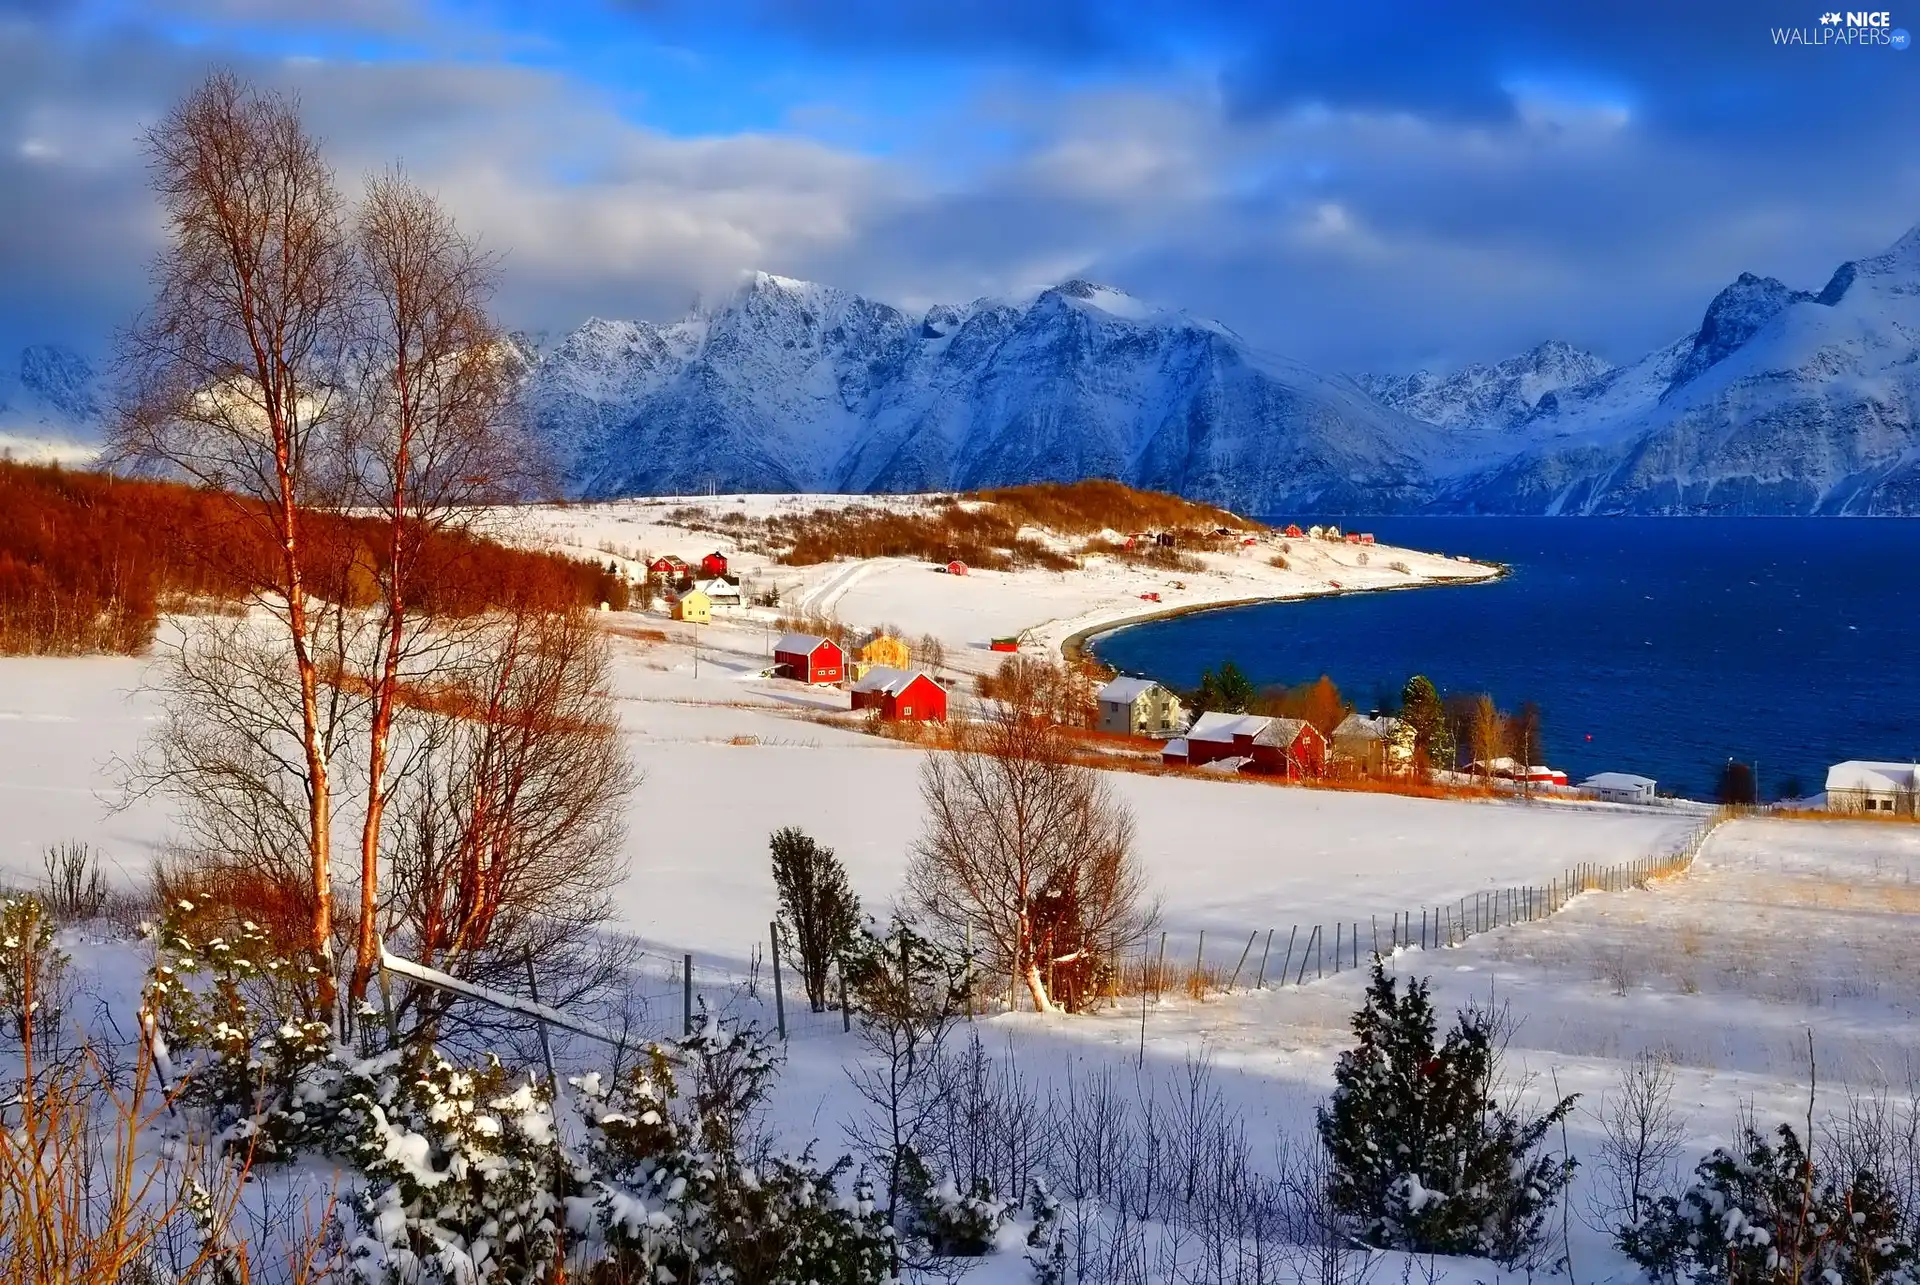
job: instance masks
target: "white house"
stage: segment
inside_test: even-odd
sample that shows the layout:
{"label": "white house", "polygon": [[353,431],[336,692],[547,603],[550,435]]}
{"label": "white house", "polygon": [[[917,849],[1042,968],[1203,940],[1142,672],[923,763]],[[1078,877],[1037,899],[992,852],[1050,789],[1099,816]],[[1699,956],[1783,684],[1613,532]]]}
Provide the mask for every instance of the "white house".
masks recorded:
{"label": "white house", "polygon": [[1644,803],[1653,801],[1656,796],[1656,780],[1639,775],[1620,772],[1604,772],[1595,775],[1580,783],[1581,789],[1604,801],[1627,803]]}
{"label": "white house", "polygon": [[714,606],[740,606],[741,597],[738,587],[724,579],[716,577],[708,581],[698,583],[696,587],[707,596]]}
{"label": "white house", "polygon": [[1827,806],[1830,811],[1913,815],[1916,810],[1916,797],[1920,795],[1920,764],[1854,760],[1835,764],[1829,768],[1826,779]]}
{"label": "white house", "polygon": [[1180,730],[1185,718],[1185,712],[1178,697],[1162,685],[1149,679],[1121,676],[1109,682],[1096,693],[1099,730],[1127,735],[1170,735]]}

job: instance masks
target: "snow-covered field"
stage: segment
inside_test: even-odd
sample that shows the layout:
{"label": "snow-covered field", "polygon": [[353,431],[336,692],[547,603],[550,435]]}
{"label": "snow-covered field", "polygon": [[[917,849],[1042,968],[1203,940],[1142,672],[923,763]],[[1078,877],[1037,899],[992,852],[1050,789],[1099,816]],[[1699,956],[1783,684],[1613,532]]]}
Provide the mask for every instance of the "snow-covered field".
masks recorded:
{"label": "snow-covered field", "polygon": [[[1437,553],[1296,539],[1256,544],[1233,554],[1198,553],[1206,569],[1200,572],[1162,571],[1093,557],[1079,571],[972,571],[964,577],[948,576],[926,562],[884,557],[791,568],[741,550],[728,538],[674,524],[667,515],[685,507],[703,508],[715,521],[735,512],[747,518],[855,506],[924,511],[925,496],[755,495],[634,500],[592,505],[534,506],[495,511],[495,529],[506,537],[580,556],[636,564],[645,556],[677,555],[694,563],[708,551],[722,551],[752,590],[775,584],[782,594],[780,611],[739,608],[736,620],[806,613],[830,616],[854,626],[897,625],[913,637],[931,633],[945,644],[951,668],[982,673],[999,659],[986,648],[991,637],[1026,633],[1028,648],[1056,648],[1071,636],[1163,612],[1237,602],[1486,580],[1497,569]],[[1283,570],[1268,563],[1283,542],[1290,565]],[[1036,532],[1064,549],[1070,543]],[[1158,593],[1158,603],[1142,600],[1145,593]]]}
{"label": "snow-covered field", "polygon": [[[1431,976],[1443,1011],[1471,1000],[1509,1003],[1520,1022],[1509,1051],[1525,1092],[1586,1094],[1568,1129],[1574,1152],[1589,1155],[1599,1132],[1593,1113],[1628,1059],[1652,1049],[1672,1057],[1689,1138],[1685,1165],[1726,1136],[1743,1102],[1765,1121],[1804,1115],[1806,1031],[1814,1030],[1825,1109],[1849,1089],[1904,1084],[1916,1053],[1920,950],[1912,948],[1920,829],[1893,825],[1738,820],[1715,831],[1691,875],[1639,891],[1584,895],[1554,919],[1491,931],[1452,951],[1401,951],[1392,968]],[[700,992],[731,1012],[767,1015],[764,965],[753,996],[740,986],[774,909],[764,843],[771,828],[794,823],[839,850],[870,909],[887,904],[916,834],[918,750],[798,716],[846,699],[761,679],[763,630],[703,629],[699,660],[677,625],[669,643],[617,640],[617,675],[627,739],[644,779],[632,803],[629,880],[618,896],[623,925],[649,947],[648,1026],[664,1034],[679,1026],[671,961],[693,952]],[[1231,966],[1249,931],[1389,915],[1486,889],[1548,879],[1575,862],[1612,863],[1671,849],[1700,818],[1668,812],[1335,793],[1199,778],[1117,774],[1112,781],[1137,813],[1140,845],[1170,933],[1169,960],[1187,958],[1205,928],[1210,962]],[[1304,985],[1194,1000],[1173,996],[1084,1018],[999,1015],[976,1025],[993,1056],[1012,1056],[1038,1084],[1058,1086],[1104,1072],[1152,1085],[1176,1083],[1193,1057],[1209,1058],[1221,1097],[1266,1155],[1271,1140],[1306,1137],[1359,999],[1363,975],[1346,972]],[[145,661],[0,659],[0,879],[31,882],[45,844],[83,838],[135,878],[166,839],[167,812],[152,800],[114,811],[112,759],[132,755],[154,720],[153,697],[139,691]],[[791,1014],[795,1033],[770,1119],[787,1142],[844,1150],[843,1123],[857,1108],[844,1071],[859,1049],[834,1017]],[[1579,1277],[1626,1279],[1627,1265],[1577,1217],[1569,1223]],[[138,974],[139,945],[79,947],[106,996]],[[976,1280],[1023,1280],[1018,1256],[991,1261]],[[1482,1264],[1442,1272],[1462,1281],[1493,1279]]]}
{"label": "snow-covered field", "polygon": [[[919,827],[918,780],[924,754],[912,747],[792,716],[811,707],[846,709],[846,696],[757,679],[758,656],[703,647],[699,677],[688,647],[619,641],[617,671],[623,722],[642,782],[633,799],[628,844],[632,875],[619,900],[627,929],[660,948],[736,963],[745,960],[775,911],[766,865],[766,836],[781,825],[797,825],[840,852],[863,899],[879,910],[892,898]],[[1359,921],[1456,901],[1477,891],[1546,881],[1578,862],[1610,864],[1671,850],[1699,821],[1690,814],[1498,801],[1444,801],[1288,788],[1226,778],[1115,774],[1111,782],[1137,815],[1138,845],[1163,908],[1164,927],[1191,953],[1194,935],[1205,929],[1220,948],[1256,929]],[[121,809],[113,762],[134,757],[157,712],[152,695],[139,690],[145,661],[101,658],[82,660],[0,659],[0,794],[13,820],[0,843],[0,876],[32,878],[47,844],[85,838],[131,877],[144,871],[166,838],[168,818],[160,801],[138,800]]]}

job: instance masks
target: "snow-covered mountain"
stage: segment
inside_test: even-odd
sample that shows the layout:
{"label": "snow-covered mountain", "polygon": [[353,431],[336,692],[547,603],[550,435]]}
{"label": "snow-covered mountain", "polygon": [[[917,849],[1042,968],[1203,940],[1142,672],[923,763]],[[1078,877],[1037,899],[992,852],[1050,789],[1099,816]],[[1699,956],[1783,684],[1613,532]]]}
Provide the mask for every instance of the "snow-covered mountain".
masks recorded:
{"label": "snow-covered mountain", "polygon": [[587,496],[739,490],[905,491],[1107,476],[1257,511],[1304,508],[1380,511],[1421,504],[1439,434],[1431,427],[1379,404],[1346,378],[1329,378],[1251,346],[1223,326],[1157,308],[1108,287],[1075,280],[1018,301],[985,300],[913,314],[831,287],[755,273],[724,302],[672,324],[591,320],[538,360],[527,391],[532,412],[576,493]]}
{"label": "snow-covered mountain", "polygon": [[1745,274],[1711,301],[1696,332],[1622,367],[1558,341],[1498,363],[1437,375],[1329,377],[1252,346],[1227,328],[1080,280],[1021,299],[938,306],[918,315],[826,286],[755,273],[724,301],[671,323],[592,320],[531,361],[528,404],[573,492],[585,496],[742,490],[905,491],[1107,476],[1258,512],[1733,513],[1920,513],[1920,228],[1882,255],[1842,266],[1818,294]]}
{"label": "snow-covered mountain", "polygon": [[1697,332],[1635,363],[1553,394],[1513,427],[1512,451],[1500,463],[1451,477],[1438,476],[1435,502],[1439,508],[1485,512],[1920,515],[1920,227],[1880,256],[1842,264],[1818,294],[1795,290],[1776,280],[1744,274],[1712,300]]}
{"label": "snow-covered mountain", "polygon": [[1475,363],[1443,376],[1423,370],[1407,376],[1358,375],[1355,381],[1385,405],[1453,432],[1500,431],[1512,428],[1531,416],[1544,396],[1594,380],[1612,369],[1603,358],[1560,341],[1550,341],[1491,366]]}
{"label": "snow-covered mountain", "polygon": [[104,403],[96,371],[79,353],[58,345],[38,344],[25,347],[12,367],[0,366],[0,457],[39,462],[85,463],[97,456],[104,423]]}

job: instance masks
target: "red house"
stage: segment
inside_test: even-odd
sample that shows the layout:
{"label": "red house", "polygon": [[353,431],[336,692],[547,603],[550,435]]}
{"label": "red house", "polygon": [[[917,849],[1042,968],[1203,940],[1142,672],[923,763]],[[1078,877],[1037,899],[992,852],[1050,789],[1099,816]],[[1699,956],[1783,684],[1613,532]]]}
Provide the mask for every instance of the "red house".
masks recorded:
{"label": "red house", "polygon": [[716,551],[708,554],[700,562],[702,574],[708,577],[717,577],[726,575],[728,570],[728,560],[721,552]]}
{"label": "red house", "polygon": [[949,575],[963,576],[968,574],[968,567],[963,561],[953,560],[948,563],[946,569]]}
{"label": "red house", "polygon": [[775,643],[774,652],[776,668],[782,677],[810,684],[837,684],[842,678],[844,659],[841,648],[831,640],[823,637],[788,633]]}
{"label": "red house", "polygon": [[[1327,740],[1310,724],[1303,720],[1211,712],[1200,715],[1182,742],[1171,743],[1163,753],[1163,761],[1196,766],[1232,759],[1242,760],[1242,767],[1295,779],[1324,775],[1327,759]],[[1185,752],[1175,755],[1176,745]]]}
{"label": "red house", "polygon": [[684,560],[672,555],[666,555],[653,560],[648,566],[650,576],[675,582],[686,577],[688,568]]}
{"label": "red house", "polygon": [[1290,524],[1283,533],[1287,538],[1304,538],[1304,534],[1298,526]]}
{"label": "red house", "polygon": [[1266,730],[1256,737],[1252,756],[1255,769],[1293,779],[1324,777],[1328,758],[1328,740],[1310,723],[1300,719],[1272,718]]}
{"label": "red house", "polygon": [[946,721],[948,697],[944,688],[923,671],[874,666],[852,686],[851,703],[853,709],[879,709],[881,718],[891,721]]}

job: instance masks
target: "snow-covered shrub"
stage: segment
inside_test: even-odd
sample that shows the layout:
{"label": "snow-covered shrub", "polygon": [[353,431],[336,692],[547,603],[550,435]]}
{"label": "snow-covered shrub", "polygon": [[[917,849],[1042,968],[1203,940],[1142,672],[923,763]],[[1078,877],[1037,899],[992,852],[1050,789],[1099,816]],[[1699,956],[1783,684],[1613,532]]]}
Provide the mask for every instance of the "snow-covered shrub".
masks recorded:
{"label": "snow-covered shrub", "polygon": [[348,1251],[354,1277],[371,1285],[411,1285],[429,1282],[469,1285],[546,1280],[561,1244],[561,1198],[574,1167],[561,1145],[546,1090],[527,1078],[510,1075],[496,1062],[471,1071],[430,1052],[409,1062],[396,1053],[358,1070],[352,1100],[355,1133],[345,1153],[365,1178],[349,1200],[352,1228]]}
{"label": "snow-covered shrub", "polygon": [[1691,1281],[1706,1285],[1787,1285],[1791,1282],[1817,1282],[1821,1285],[1909,1285],[1920,1280],[1920,1258],[1896,1196],[1882,1178],[1866,1168],[1844,1178],[1821,1169],[1790,1125],[1780,1124],[1771,1141],[1749,1123],[1742,1126],[1738,1152],[1716,1148],[1696,1169],[1694,1182],[1681,1197],[1663,1196],[1640,1226],[1618,1231],[1621,1247],[1657,1279]]}
{"label": "snow-covered shrub", "polygon": [[351,1133],[343,1117],[351,1061],[335,1044],[331,1027],[314,1014],[312,972],[276,954],[264,929],[244,920],[233,937],[201,935],[203,910],[191,900],[178,900],[155,929],[156,957],[147,981],[143,1017],[158,1072],[180,1107],[195,1113],[219,1143],[250,1149],[257,1159],[282,1159],[302,1149],[339,1147]]}
{"label": "snow-covered shrub", "polygon": [[53,944],[54,922],[40,901],[32,897],[0,898],[0,1024],[4,1024],[6,1039],[24,1045],[31,1039],[37,1050],[47,1049],[49,1039],[58,1040],[61,1010],[65,994],[64,977],[69,958]]}
{"label": "snow-covered shrub", "polygon": [[1026,1258],[1032,1268],[1036,1285],[1065,1285],[1067,1274],[1066,1244],[1061,1223],[1061,1205],[1042,1180],[1035,1179],[1030,1186],[1027,1212],[1031,1223],[1026,1240]]}
{"label": "snow-covered shrub", "polygon": [[579,1113],[589,1129],[583,1184],[568,1201],[568,1219],[584,1259],[604,1261],[617,1279],[677,1283],[751,1281],[774,1285],[809,1282],[878,1283],[890,1275],[890,1237],[864,1180],[843,1194],[849,1159],[818,1170],[808,1153],[789,1160],[771,1155],[748,1136],[778,1063],[756,1030],[728,1031],[708,1016],[694,1035],[667,1049],[655,1049],[648,1063],[615,1083],[596,1075],[574,1080]]}
{"label": "snow-covered shrub", "polygon": [[1319,1115],[1319,1132],[1333,1162],[1331,1201],[1363,1241],[1374,1246],[1415,1252],[1486,1257],[1508,1266],[1535,1262],[1545,1242],[1546,1217],[1572,1178],[1573,1160],[1546,1151],[1547,1135],[1570,1111],[1575,1099],[1568,1096],[1542,1115],[1528,1117],[1495,1100],[1499,1061],[1492,1014],[1472,1009],[1461,1012],[1444,1042],[1436,1042],[1436,1021],[1425,980],[1411,979],[1403,997],[1377,958],[1366,1000],[1352,1021],[1359,1044],[1341,1055],[1336,1072],[1337,1089]]}
{"label": "snow-covered shrub", "polygon": [[925,1246],[926,1252],[937,1258],[967,1258],[983,1256],[991,1250],[997,1233],[1009,1217],[1008,1203],[995,1198],[990,1182],[978,1178],[964,1194],[950,1177],[936,1177],[912,1146],[903,1147],[901,1159],[903,1202],[901,1236]]}

